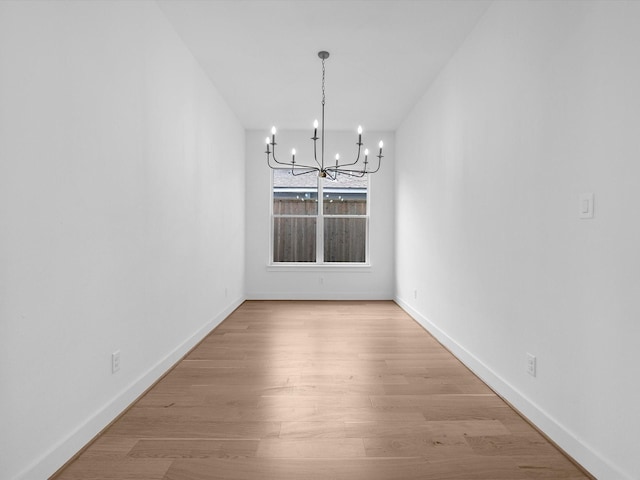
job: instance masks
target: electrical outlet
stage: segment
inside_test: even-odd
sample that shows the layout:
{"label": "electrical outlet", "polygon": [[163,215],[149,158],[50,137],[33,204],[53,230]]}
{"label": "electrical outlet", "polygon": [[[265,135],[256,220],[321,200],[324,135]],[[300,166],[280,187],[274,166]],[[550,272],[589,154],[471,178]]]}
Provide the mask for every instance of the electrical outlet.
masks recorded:
{"label": "electrical outlet", "polygon": [[527,371],[531,376],[536,377],[536,358],[534,355],[527,353]]}
{"label": "electrical outlet", "polygon": [[120,351],[116,351],[112,353],[112,374],[113,374],[117,373],[120,369]]}

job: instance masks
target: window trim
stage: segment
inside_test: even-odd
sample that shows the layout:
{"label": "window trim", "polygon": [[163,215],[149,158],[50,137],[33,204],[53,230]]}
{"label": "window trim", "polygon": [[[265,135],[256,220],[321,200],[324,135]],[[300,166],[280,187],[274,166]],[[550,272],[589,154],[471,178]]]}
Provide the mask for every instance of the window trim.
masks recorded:
{"label": "window trim", "polygon": [[365,262],[324,262],[324,185],[320,178],[317,178],[317,189],[318,207],[315,215],[280,215],[280,217],[316,217],[316,262],[273,262],[274,240],[274,212],[273,208],[274,180],[274,169],[270,171],[269,202],[269,247],[267,267],[267,271],[281,271],[324,270],[337,272],[341,270],[348,271],[367,271],[371,270],[370,249],[370,224],[371,190],[370,174],[367,174],[366,199],[366,215],[346,215],[342,214],[332,215],[326,215],[330,218],[365,218]]}

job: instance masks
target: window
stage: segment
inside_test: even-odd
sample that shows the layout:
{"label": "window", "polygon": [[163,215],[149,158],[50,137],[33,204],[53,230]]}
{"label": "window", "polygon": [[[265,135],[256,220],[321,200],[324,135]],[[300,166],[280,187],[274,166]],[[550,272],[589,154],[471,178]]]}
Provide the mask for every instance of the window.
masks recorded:
{"label": "window", "polygon": [[368,176],[361,178],[341,176],[335,181],[325,178],[320,178],[313,174],[294,176],[290,170],[274,170],[272,194],[273,198],[272,225],[272,263],[324,264],[330,263],[341,264],[353,263],[362,264],[368,263]]}

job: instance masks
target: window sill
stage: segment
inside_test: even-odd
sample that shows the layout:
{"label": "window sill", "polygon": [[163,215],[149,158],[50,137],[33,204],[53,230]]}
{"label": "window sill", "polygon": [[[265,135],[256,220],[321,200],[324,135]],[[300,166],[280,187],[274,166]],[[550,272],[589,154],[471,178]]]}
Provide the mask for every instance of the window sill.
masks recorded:
{"label": "window sill", "polygon": [[266,271],[281,272],[319,271],[322,271],[360,273],[366,273],[371,271],[371,263],[343,263],[337,264],[327,263],[323,264],[311,263],[307,264],[283,263],[271,263],[266,266]]}

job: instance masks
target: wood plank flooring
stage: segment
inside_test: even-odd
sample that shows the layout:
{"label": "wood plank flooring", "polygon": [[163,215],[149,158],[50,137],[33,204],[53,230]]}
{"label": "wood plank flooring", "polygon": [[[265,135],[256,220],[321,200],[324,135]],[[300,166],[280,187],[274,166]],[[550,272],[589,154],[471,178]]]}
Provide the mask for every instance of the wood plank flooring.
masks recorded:
{"label": "wood plank flooring", "polygon": [[290,480],[431,480],[471,480],[590,479],[538,433],[393,302],[306,302],[248,301],[237,310],[78,457],[57,475],[55,480],[218,480]]}

